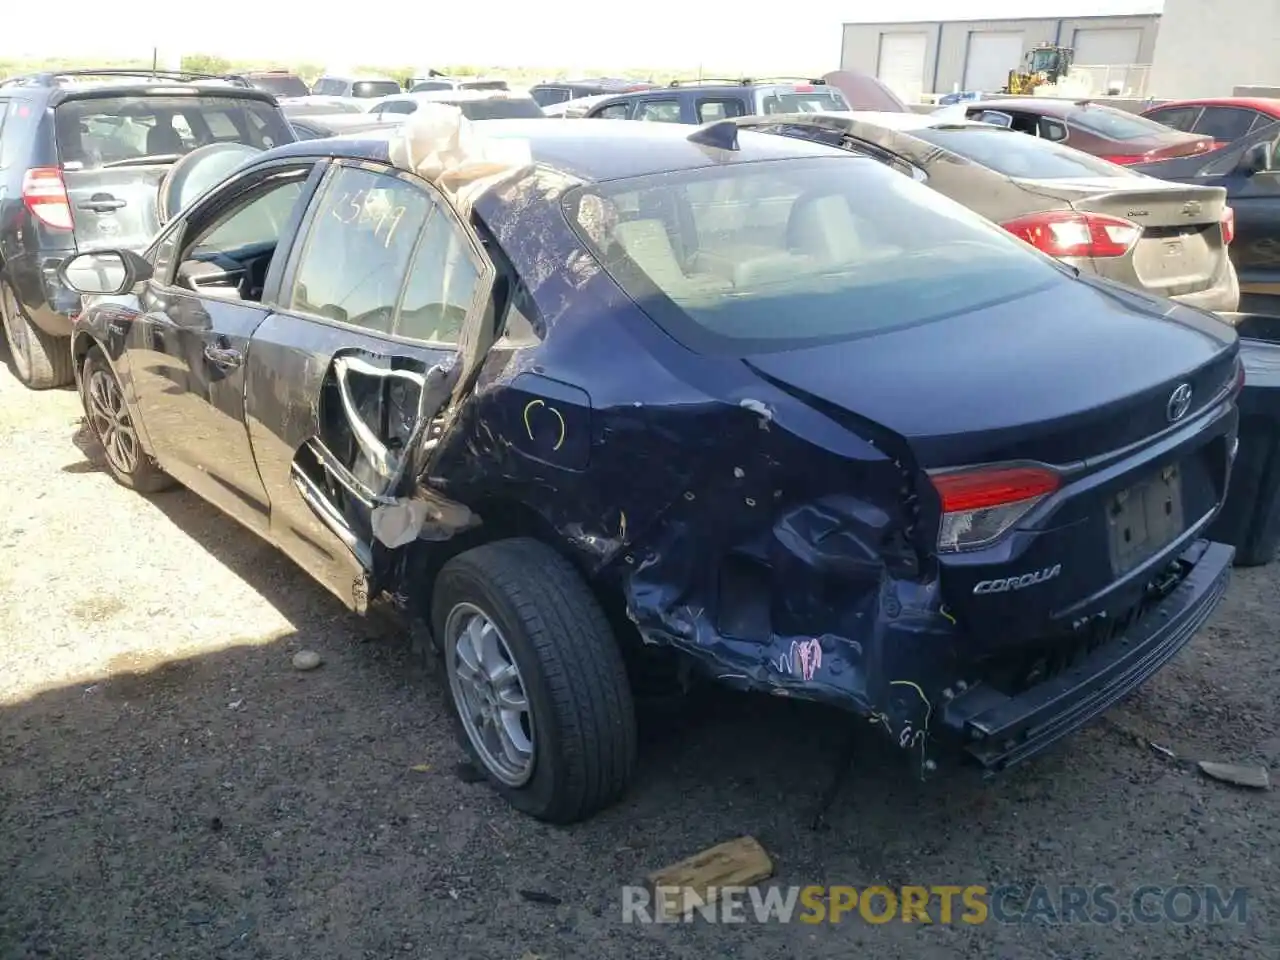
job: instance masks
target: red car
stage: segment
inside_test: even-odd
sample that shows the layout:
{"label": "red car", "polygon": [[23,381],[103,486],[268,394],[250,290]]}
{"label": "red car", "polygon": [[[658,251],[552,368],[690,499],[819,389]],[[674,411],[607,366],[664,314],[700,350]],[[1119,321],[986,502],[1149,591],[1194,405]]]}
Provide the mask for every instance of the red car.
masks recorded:
{"label": "red car", "polygon": [[1280,99],[1245,97],[1228,97],[1193,100],[1170,101],[1144,111],[1141,115],[1180,131],[1212,136],[1218,148],[1237,140],[1254,131],[1280,120]]}

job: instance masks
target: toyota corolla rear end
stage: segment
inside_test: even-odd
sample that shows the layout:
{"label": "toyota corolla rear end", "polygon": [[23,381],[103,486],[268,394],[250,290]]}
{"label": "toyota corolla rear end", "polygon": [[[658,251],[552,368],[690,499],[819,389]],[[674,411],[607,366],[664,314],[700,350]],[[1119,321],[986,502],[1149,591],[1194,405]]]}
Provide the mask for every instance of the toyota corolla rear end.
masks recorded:
{"label": "toyota corolla rear end", "polygon": [[[648,642],[676,646],[734,685],[836,704],[866,716],[928,767],[929,746],[949,739],[990,770],[1027,758],[1097,715],[1149,678],[1193,637],[1226,590],[1234,550],[1203,536],[1224,499],[1234,455],[1242,374],[1235,331],[1209,314],[1074,272],[963,207],[873,161],[800,145],[823,157],[715,166],[595,185],[571,200],[581,235],[613,279],[692,359],[673,358],[683,384],[715,381],[725,419],[688,450],[687,473],[719,477],[732,463],[742,484],[762,469],[769,496],[748,495],[739,509],[720,483],[679,495],[653,530],[635,529],[623,577],[629,613]],[[695,405],[648,405],[648,415],[672,437]]]}

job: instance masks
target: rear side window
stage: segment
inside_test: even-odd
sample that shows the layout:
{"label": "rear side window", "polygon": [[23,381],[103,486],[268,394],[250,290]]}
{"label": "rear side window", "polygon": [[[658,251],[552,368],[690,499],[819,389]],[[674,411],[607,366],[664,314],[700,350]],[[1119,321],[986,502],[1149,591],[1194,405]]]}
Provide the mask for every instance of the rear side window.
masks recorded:
{"label": "rear side window", "polygon": [[848,155],[722,165],[595,184],[572,191],[566,199],[569,221],[615,281],[670,335],[695,351],[728,356],[789,349],[845,340],[942,319],[1031,294],[1065,278],[1063,269],[975,213],[873,160]]}
{"label": "rear side window", "polygon": [[1147,117],[1171,128],[1184,132],[1190,132],[1200,115],[1202,107],[1198,106],[1183,106],[1181,107],[1171,107],[1159,110],[1146,114]]}
{"label": "rear side window", "polygon": [[290,300],[292,309],[383,333],[391,333],[395,306],[414,250],[416,238],[432,205],[428,195],[400,178],[351,167],[341,167],[330,180],[320,200],[305,245]]}
{"label": "rear side window", "polygon": [[1092,105],[1070,111],[1066,118],[1070,123],[1088,132],[1107,138],[1121,141],[1134,140],[1168,132],[1165,125],[1148,118],[1116,109],[1097,105]]}
{"label": "rear side window", "polygon": [[1256,118],[1255,111],[1233,107],[1210,107],[1206,108],[1192,132],[1210,136],[1219,141],[1233,141],[1247,134]]}
{"label": "rear side window", "polygon": [[283,117],[272,104],[233,97],[101,97],[64,101],[55,109],[55,127],[59,157],[66,169],[87,169],[169,162],[198,148],[220,142],[242,143],[264,150],[296,139]]}
{"label": "rear side window", "polygon": [[681,107],[678,100],[649,100],[638,104],[635,119],[642,121],[677,123],[681,122]]}
{"label": "rear side window", "polygon": [[1000,129],[977,126],[966,128],[928,128],[912,131],[913,136],[1010,177],[1025,179],[1049,179],[1103,177],[1119,177],[1136,178],[1140,175],[1061,144]]}
{"label": "rear side window", "polygon": [[356,81],[352,86],[352,96],[358,98],[373,98],[397,94],[402,92],[400,85],[394,81],[364,80],[366,81]]}

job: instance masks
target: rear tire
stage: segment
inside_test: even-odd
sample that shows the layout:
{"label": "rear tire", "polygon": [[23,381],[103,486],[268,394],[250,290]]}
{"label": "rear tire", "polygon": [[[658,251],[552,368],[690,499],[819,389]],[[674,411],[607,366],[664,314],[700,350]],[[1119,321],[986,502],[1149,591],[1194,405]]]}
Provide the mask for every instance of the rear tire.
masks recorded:
{"label": "rear tire", "polygon": [[[575,569],[555,551],[533,539],[500,540],[466,551],[445,564],[435,582],[431,622],[440,647],[449,697],[467,749],[494,788],[514,807],[538,819],[563,825],[585,820],[620,799],[630,783],[637,755],[635,710],[622,655],[603,611]],[[500,683],[478,679],[502,673],[515,682],[504,693]],[[492,650],[474,666],[473,647]],[[525,714],[503,708],[511,703],[526,705]],[[505,736],[498,728],[515,731]]]}
{"label": "rear tire", "polygon": [[124,398],[123,389],[116,375],[99,349],[95,347],[87,354],[82,370],[80,391],[87,424],[103,450],[107,470],[119,484],[141,493],[155,493],[173,486],[175,481],[158,467],[144,447]]}
{"label": "rear tire", "polygon": [[12,287],[8,282],[0,281],[0,324],[3,328],[17,378],[30,389],[41,390],[64,386],[73,380],[74,370],[70,347],[70,338],[50,335],[30,321],[22,311]]}

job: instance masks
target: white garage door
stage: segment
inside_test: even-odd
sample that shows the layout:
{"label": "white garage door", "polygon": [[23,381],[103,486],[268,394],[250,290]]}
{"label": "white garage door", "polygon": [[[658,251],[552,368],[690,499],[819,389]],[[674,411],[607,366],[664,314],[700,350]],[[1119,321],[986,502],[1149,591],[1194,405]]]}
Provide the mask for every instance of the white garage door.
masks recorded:
{"label": "white garage door", "polygon": [[1138,63],[1142,32],[1138,29],[1095,29],[1078,29],[1075,34],[1073,63],[1084,65],[1126,65]]}
{"label": "white garage door", "polygon": [[991,92],[998,91],[1006,85],[1009,71],[1020,66],[1023,56],[1024,38],[1021,33],[985,33],[975,32],[971,34],[964,77],[964,90]]}
{"label": "white garage door", "polygon": [[924,88],[924,78],[927,48],[927,35],[923,33],[881,34],[876,76],[908,104],[919,102]]}

